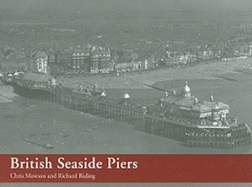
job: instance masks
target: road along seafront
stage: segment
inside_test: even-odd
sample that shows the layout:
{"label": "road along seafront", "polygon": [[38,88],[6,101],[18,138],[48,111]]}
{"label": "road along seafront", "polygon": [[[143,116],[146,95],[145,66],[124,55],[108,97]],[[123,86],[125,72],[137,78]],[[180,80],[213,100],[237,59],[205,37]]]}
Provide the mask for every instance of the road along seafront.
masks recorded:
{"label": "road along seafront", "polygon": [[87,76],[83,77],[79,76],[63,77],[59,77],[58,81],[65,87],[71,88],[77,84],[81,85],[85,88],[86,87],[92,87],[95,83],[100,87],[107,89],[144,89],[149,88],[144,85],[145,84],[151,85],[160,81],[175,80],[180,79],[184,80],[201,79],[219,79],[214,76],[219,75],[226,74],[231,72],[236,73],[234,70],[239,69],[248,69],[252,67],[252,58],[249,58],[241,60],[217,61],[203,62],[199,64],[191,66],[183,66],[176,68],[168,68],[160,69],[149,71],[126,73],[119,76],[105,75]]}

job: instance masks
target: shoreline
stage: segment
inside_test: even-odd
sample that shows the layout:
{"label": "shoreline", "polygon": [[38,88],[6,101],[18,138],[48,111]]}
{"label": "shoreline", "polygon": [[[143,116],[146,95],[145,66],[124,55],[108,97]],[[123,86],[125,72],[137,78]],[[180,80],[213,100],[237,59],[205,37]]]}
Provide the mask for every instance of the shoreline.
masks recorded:
{"label": "shoreline", "polygon": [[239,60],[221,61],[203,63],[191,66],[185,66],[177,68],[168,68],[149,71],[129,73],[118,76],[102,75],[98,75],[86,77],[75,77],[67,78],[59,77],[59,83],[66,87],[73,88],[76,84],[81,85],[85,88],[87,87],[91,87],[95,84],[97,84],[99,88],[110,89],[145,89],[150,88],[144,85],[145,84],[152,85],[157,82],[162,81],[174,80],[181,79],[189,80],[194,79],[219,79],[213,76],[220,75],[230,73],[239,73],[237,72],[233,71],[237,69],[252,68],[252,58]]}

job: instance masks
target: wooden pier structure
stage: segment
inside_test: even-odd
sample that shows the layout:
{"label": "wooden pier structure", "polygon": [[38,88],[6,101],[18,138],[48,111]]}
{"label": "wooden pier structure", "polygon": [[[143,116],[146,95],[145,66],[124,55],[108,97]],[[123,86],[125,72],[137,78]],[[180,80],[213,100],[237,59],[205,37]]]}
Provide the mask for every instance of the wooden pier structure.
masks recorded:
{"label": "wooden pier structure", "polygon": [[249,127],[245,124],[239,124],[238,126],[225,130],[221,129],[210,132],[207,130],[198,128],[197,125],[187,124],[189,122],[182,122],[177,119],[167,117],[160,115],[158,111],[156,116],[147,112],[147,107],[131,103],[132,102],[126,103],[104,97],[98,97],[93,95],[87,90],[76,90],[54,85],[46,86],[30,84],[18,83],[14,86],[14,91],[18,94],[25,97],[33,99],[37,99],[59,104],[67,108],[85,113],[87,113],[98,116],[111,119],[125,123],[132,124],[136,130],[143,131],[147,133],[169,138],[183,142],[185,146],[192,147],[230,148],[252,143],[251,142],[251,133]]}

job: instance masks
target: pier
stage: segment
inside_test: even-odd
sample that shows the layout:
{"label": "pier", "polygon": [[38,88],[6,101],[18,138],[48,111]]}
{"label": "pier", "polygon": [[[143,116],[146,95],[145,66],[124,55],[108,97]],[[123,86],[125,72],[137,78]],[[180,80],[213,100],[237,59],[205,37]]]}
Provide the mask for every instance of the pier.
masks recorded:
{"label": "pier", "polygon": [[185,146],[192,147],[225,148],[230,148],[250,144],[251,142],[251,133],[248,132],[249,128],[244,124],[240,124],[237,126],[231,127],[225,130],[221,129],[215,129],[211,131],[207,130],[204,128],[199,128],[195,125],[188,122],[184,123],[177,119],[165,116],[158,112],[155,114],[147,113],[147,107],[138,104],[134,104],[129,101],[120,101],[111,99],[107,97],[101,97],[91,93],[87,90],[78,90],[66,88],[59,85],[43,86],[32,82],[32,86],[21,81],[14,85],[13,85],[15,93],[27,98],[33,99],[37,99],[59,104],[69,109],[70,109],[106,118],[133,125],[136,130],[142,131],[148,133],[173,139],[182,142]]}

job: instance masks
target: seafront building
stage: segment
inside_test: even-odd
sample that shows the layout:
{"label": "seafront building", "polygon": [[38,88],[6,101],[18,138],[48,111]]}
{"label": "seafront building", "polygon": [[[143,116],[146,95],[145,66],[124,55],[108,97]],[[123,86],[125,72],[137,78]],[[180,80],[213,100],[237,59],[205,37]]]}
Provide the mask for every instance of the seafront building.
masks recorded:
{"label": "seafront building", "polygon": [[78,48],[74,50],[71,57],[71,61],[72,65],[71,67],[74,72],[89,72],[91,64],[90,63],[90,51],[88,49],[82,48]]}
{"label": "seafront building", "polygon": [[43,51],[34,51],[31,56],[31,58],[28,63],[28,67],[27,68],[28,72],[32,72],[36,73],[47,74],[49,73],[49,57],[47,53]]}
{"label": "seafront building", "polygon": [[131,61],[126,61],[124,62],[117,62],[115,65],[115,71],[118,75],[118,73],[122,73],[129,72],[133,70],[133,62]]}
{"label": "seafront building", "polygon": [[56,65],[60,71],[60,73],[81,73],[88,72],[92,74],[103,73],[109,73],[114,70],[114,66],[112,61],[111,58],[111,53],[109,48],[105,48],[100,46],[95,46],[91,47],[91,46],[82,47],[78,46],[80,47],[75,48],[58,51],[56,52],[55,57],[55,61],[54,65]]}
{"label": "seafront building", "polygon": [[37,66],[37,71],[38,73],[42,73],[47,74],[48,72],[48,55],[44,52],[39,52],[41,51],[37,52],[36,57],[35,55]]}
{"label": "seafront building", "polygon": [[91,48],[90,57],[91,63],[90,72],[91,74],[104,73],[109,73],[114,70],[113,63],[111,60],[111,52],[109,48],[105,48],[100,46],[98,47],[95,46]]}
{"label": "seafront building", "polygon": [[68,71],[71,67],[72,57],[73,51],[70,49],[63,49],[65,50],[56,51],[55,55],[55,59],[54,64],[58,69],[60,73],[63,73]]}
{"label": "seafront building", "polygon": [[252,41],[249,45],[249,55],[252,55]]}

